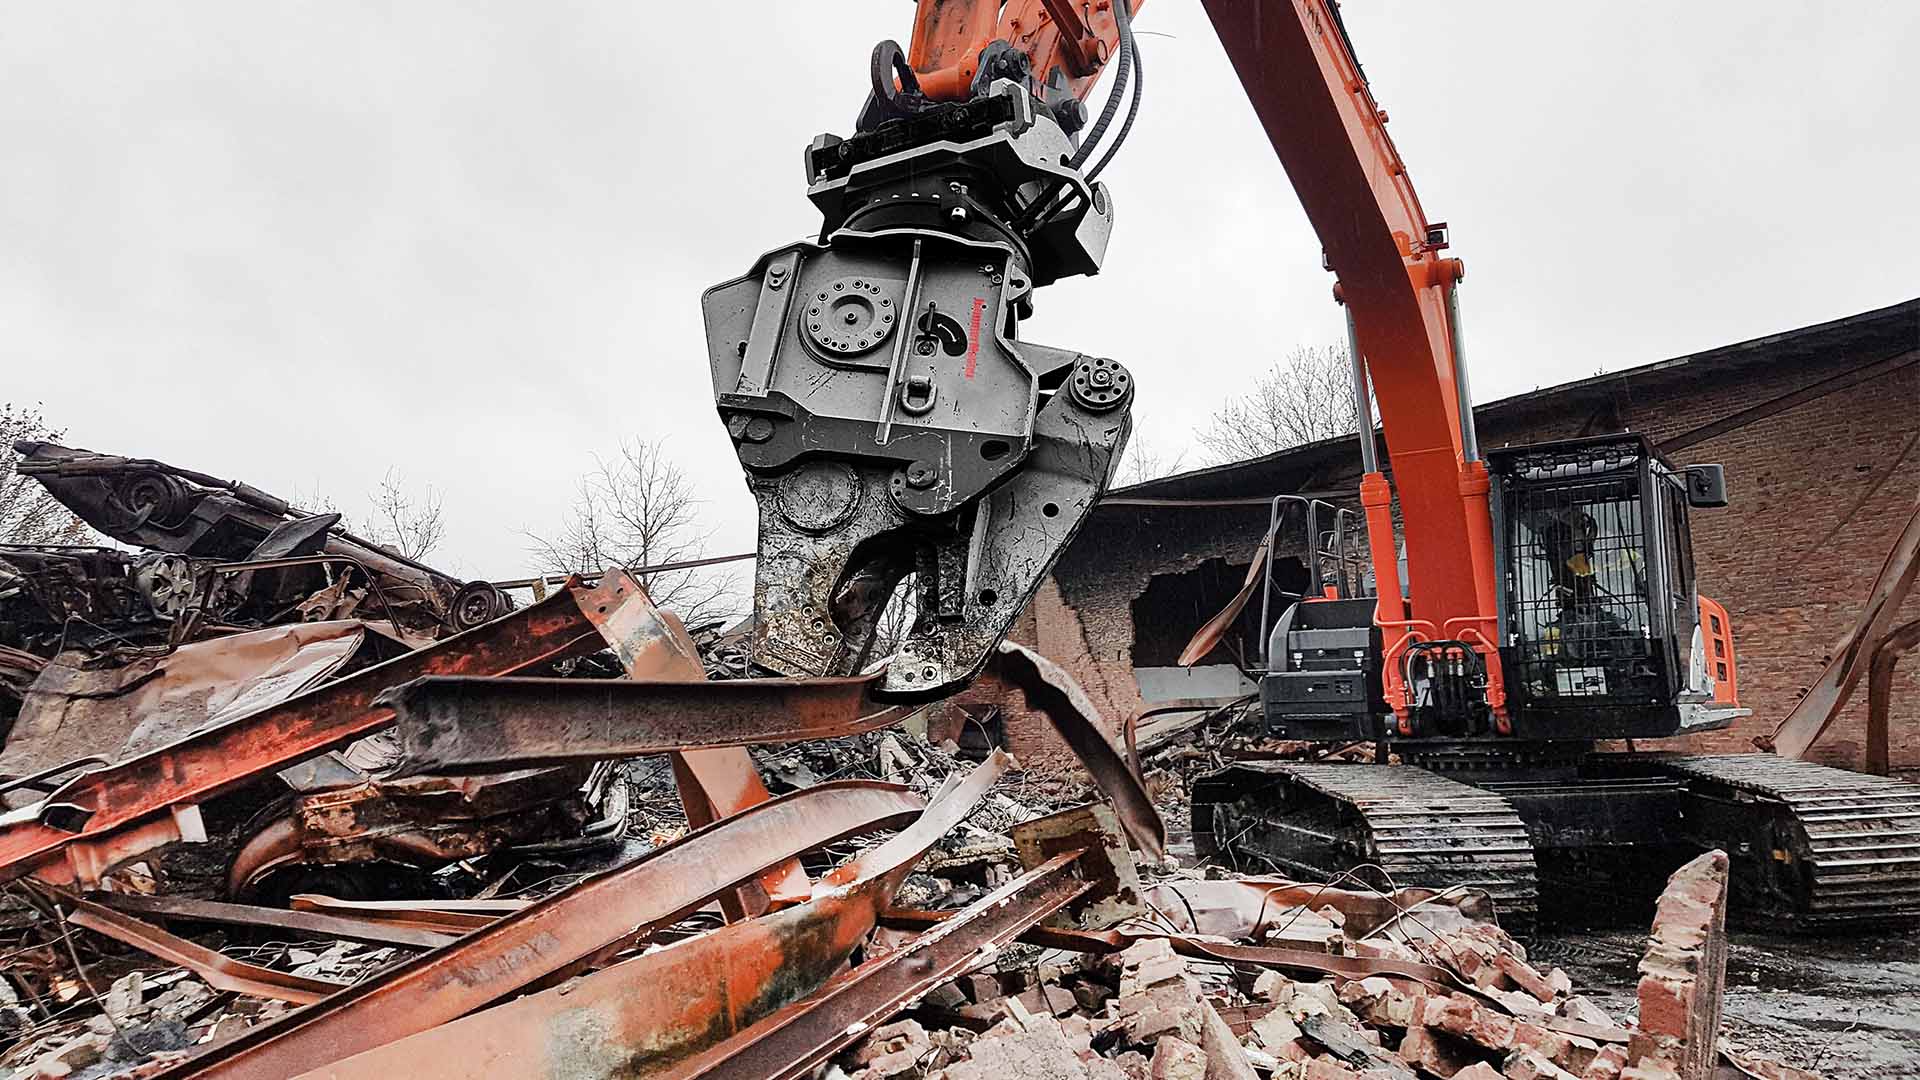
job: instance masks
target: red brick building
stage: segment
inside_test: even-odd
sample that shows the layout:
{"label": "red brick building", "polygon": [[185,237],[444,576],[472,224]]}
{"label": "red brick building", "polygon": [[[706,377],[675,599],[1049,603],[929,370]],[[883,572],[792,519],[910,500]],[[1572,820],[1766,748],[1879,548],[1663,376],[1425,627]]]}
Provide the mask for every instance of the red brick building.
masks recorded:
{"label": "red brick building", "polygon": [[[1834,644],[1851,623],[1920,489],[1920,299],[1879,310],[1546,389],[1480,406],[1475,413],[1484,447],[1625,430],[1644,432],[1672,463],[1719,462],[1726,468],[1732,505],[1693,513],[1693,534],[1700,590],[1726,604],[1736,627],[1741,703],[1755,712],[1731,729],[1693,737],[1697,749],[1741,750],[1777,724],[1821,670]],[[1225,643],[1191,672],[1174,667],[1191,634],[1234,596],[1268,524],[1268,500],[1277,493],[1316,493],[1351,505],[1359,474],[1356,443],[1342,438],[1114,491],[1071,546],[1011,634],[1072,671],[1113,723],[1170,698],[1231,697],[1243,685],[1231,654],[1257,659],[1258,610],[1248,611]],[[1896,677],[1890,749],[1894,768],[1920,768],[1920,659],[1912,659]],[[1031,758],[1059,745],[1013,693],[983,681],[960,701],[1000,706],[1010,748]],[[1816,746],[1812,756],[1831,764],[1858,766],[1864,739],[1864,685],[1840,723]],[[1303,530],[1277,543],[1278,579],[1304,585]],[[1902,621],[1920,616],[1920,596],[1907,602]]]}

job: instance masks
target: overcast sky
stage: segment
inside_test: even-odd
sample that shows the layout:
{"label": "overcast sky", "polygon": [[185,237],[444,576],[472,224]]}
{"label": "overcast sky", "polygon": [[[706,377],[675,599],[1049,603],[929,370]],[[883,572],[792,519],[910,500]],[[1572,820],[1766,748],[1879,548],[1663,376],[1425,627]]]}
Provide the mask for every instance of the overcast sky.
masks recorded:
{"label": "overcast sky", "polygon": [[[698,296],[818,224],[804,196],[800,151],[816,133],[850,128],[875,40],[909,37],[913,6],[903,0],[706,3],[234,3],[7,3],[0,41],[0,400],[41,403],[76,445],[159,458],[288,494],[323,491],[351,512],[391,466],[442,491],[451,535],[439,561],[463,575],[506,577],[526,571],[525,531],[557,529],[577,477],[626,438],[665,436],[708,500],[716,552],[752,548],[752,506],[710,400]],[[1920,294],[1920,3],[1421,3],[1351,0],[1345,19],[1431,218],[1446,221],[1470,275],[1462,296],[1473,385],[1479,401],[1850,314]],[[1342,336],[1316,242],[1197,2],[1151,0],[1137,20],[1148,72],[1143,113],[1125,151],[1108,172],[1118,215],[1104,274],[1043,290],[1024,338],[1120,358],[1139,376],[1135,415],[1151,443],[1171,450],[1288,348]]]}

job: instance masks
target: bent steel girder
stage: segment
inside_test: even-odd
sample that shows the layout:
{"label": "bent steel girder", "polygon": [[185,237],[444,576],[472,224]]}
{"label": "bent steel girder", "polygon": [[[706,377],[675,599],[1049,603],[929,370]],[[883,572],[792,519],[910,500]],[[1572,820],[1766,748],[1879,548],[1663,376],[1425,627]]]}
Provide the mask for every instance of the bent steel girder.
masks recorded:
{"label": "bent steel girder", "polygon": [[686,916],[712,898],[801,853],[858,834],[906,825],[922,815],[923,805],[904,787],[860,781],[826,783],[765,802],[688,834],[626,866],[596,876],[468,934],[455,943],[388,970],[283,1019],[251,1029],[234,1040],[160,1074],[166,1077],[286,1077],[444,1024]]}
{"label": "bent steel girder", "polygon": [[999,642],[993,658],[995,672],[1010,684],[1021,689],[1028,704],[1041,709],[1092,776],[1098,790],[1112,801],[1120,824],[1135,845],[1157,860],[1165,855],[1166,827],[1140,773],[1108,738],[1098,711],[1072,676],[1035,651],[1010,640]]}
{"label": "bent steel girder", "polygon": [[577,680],[545,678],[429,677],[396,687],[379,700],[393,710],[402,753],[392,775],[469,772],[628,757],[690,749],[803,741],[850,735],[879,728],[900,719],[902,708],[872,701],[868,693],[878,676],[856,678],[671,681]]}
{"label": "bent steel girder", "polygon": [[[596,626],[629,679],[643,681],[693,681],[707,678],[697,647],[676,615],[656,608],[641,585],[625,572],[617,572],[611,601],[582,606],[583,615]],[[771,795],[745,748],[736,746],[672,751],[668,756],[690,827],[700,827],[769,799]],[[722,898],[722,907],[729,920],[760,912],[773,902],[794,902],[806,895],[808,880],[798,860],[788,860],[764,872],[759,879]]]}
{"label": "bent steel girder", "polygon": [[132,946],[158,958],[190,969],[214,989],[291,1002],[302,1005],[318,1001],[344,987],[343,983],[293,974],[242,962],[129,915],[85,900],[67,900],[74,910],[68,921]]}
{"label": "bent steel girder", "polygon": [[664,1070],[661,1080],[798,1080],[913,1000],[974,967],[993,952],[1094,887],[1076,875],[1079,852],[1067,852],[1053,858],[1009,882],[895,950],[832,979],[816,993],[794,1003],[689,1060]]}
{"label": "bent steel girder", "polygon": [[[503,1073],[569,1078],[644,1076],[668,1066],[814,991],[843,966],[914,865],[979,803],[1010,762],[998,753],[934,799],[912,825],[828,874],[805,904],[726,926],[642,955],[562,986],[536,993],[311,1071],[315,1078],[480,1077]],[[1077,892],[1087,884],[1073,879],[1067,883]]]}

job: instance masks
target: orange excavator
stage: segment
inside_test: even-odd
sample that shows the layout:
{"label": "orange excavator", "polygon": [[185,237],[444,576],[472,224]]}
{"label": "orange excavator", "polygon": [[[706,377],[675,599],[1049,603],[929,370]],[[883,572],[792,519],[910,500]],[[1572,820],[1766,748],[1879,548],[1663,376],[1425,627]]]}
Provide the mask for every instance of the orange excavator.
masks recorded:
{"label": "orange excavator", "polygon": [[[1345,551],[1344,507],[1303,501],[1313,586],[1266,625],[1260,714],[1272,735],[1322,744],[1376,743],[1378,766],[1243,760],[1193,790],[1195,846],[1201,856],[1292,875],[1485,888],[1514,925],[1533,920],[1543,880],[1659,872],[1704,846],[1728,849],[1744,909],[1801,928],[1920,914],[1920,788],[1772,756],[1598,752],[1599,741],[1656,739],[1723,727],[1741,713],[1729,615],[1695,588],[1687,514],[1726,502],[1719,466],[1671,467],[1638,434],[1622,433],[1482,452],[1474,429],[1448,229],[1425,216],[1332,0],[1204,0],[1207,11],[1319,238],[1348,320],[1358,416],[1379,416],[1389,469],[1367,423],[1358,436],[1367,555]],[[883,41],[872,52],[869,95],[849,136],[820,135],[804,155],[809,197],[824,216],[819,238],[777,249],[703,297],[716,401],[760,510],[753,659],[787,676],[846,675],[867,666],[884,603],[910,577],[919,617],[889,662],[881,694],[909,702],[942,698],[972,680],[1108,486],[1129,432],[1134,379],[1122,363],[1020,338],[1041,286],[1101,267],[1114,206],[1101,174],[1127,137],[1142,100],[1143,69],[1128,0],[920,0],[910,48]],[[1109,63],[1118,69],[1097,117],[1083,105]]]}

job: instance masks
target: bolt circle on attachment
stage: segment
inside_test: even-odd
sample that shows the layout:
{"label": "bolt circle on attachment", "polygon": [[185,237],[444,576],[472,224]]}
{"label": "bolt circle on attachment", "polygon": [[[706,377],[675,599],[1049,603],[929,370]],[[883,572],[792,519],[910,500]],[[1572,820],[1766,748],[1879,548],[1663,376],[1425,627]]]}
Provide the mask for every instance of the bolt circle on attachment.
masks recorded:
{"label": "bolt circle on attachment", "polygon": [[1131,375],[1123,365],[1104,357],[1083,357],[1070,372],[1067,384],[1068,391],[1073,401],[1089,411],[1104,412],[1119,406],[1129,399],[1133,387]]}
{"label": "bolt circle on attachment", "polygon": [[878,345],[892,334],[895,322],[892,312],[892,297],[885,295],[881,285],[863,277],[847,276],[823,284],[808,301],[804,323],[806,335],[814,345],[830,354],[847,355],[863,352]]}

